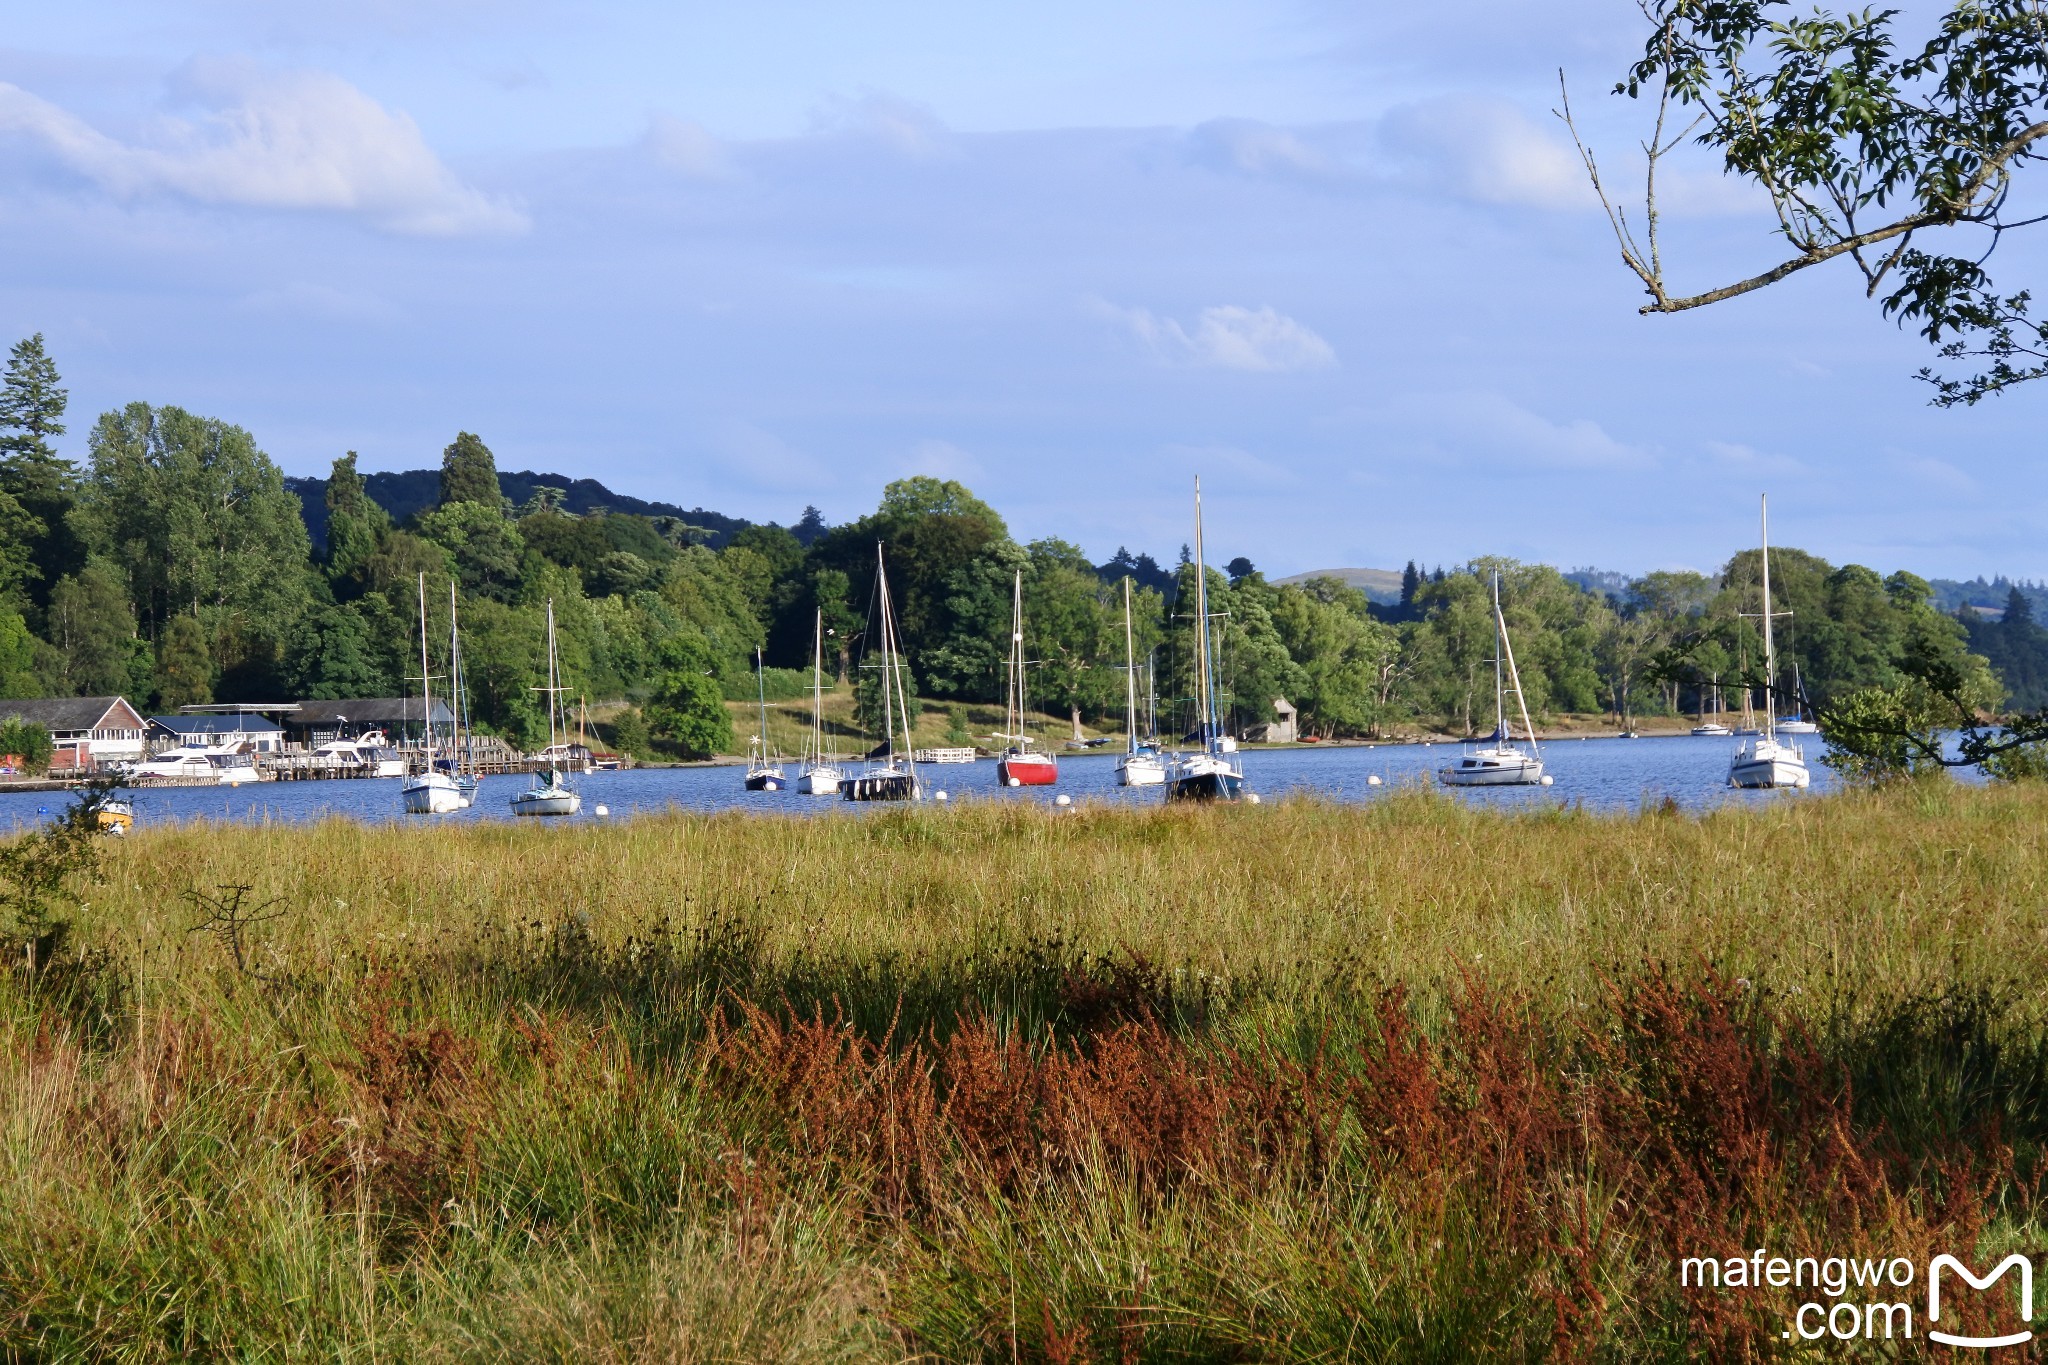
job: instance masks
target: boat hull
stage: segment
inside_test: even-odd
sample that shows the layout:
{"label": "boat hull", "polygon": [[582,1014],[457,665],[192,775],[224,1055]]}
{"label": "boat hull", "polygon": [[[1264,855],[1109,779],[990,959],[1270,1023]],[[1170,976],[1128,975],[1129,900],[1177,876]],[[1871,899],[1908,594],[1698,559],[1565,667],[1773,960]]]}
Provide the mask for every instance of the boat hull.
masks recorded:
{"label": "boat hull", "polygon": [[1007,755],[997,763],[997,781],[1004,786],[1045,786],[1055,784],[1058,774],[1056,760],[1045,754]]}
{"label": "boat hull", "polygon": [[1743,789],[1804,788],[1810,785],[1810,774],[1800,749],[1795,745],[1782,744],[1770,739],[1760,738],[1740,746],[1731,759],[1728,781],[1730,786]]}
{"label": "boat hull", "polygon": [[821,765],[807,770],[798,777],[797,789],[800,794],[811,795],[837,795],[844,776],[836,767]]}
{"label": "boat hull", "polygon": [[134,817],[132,805],[124,801],[110,800],[101,806],[97,814],[97,826],[103,834],[126,835],[133,826]]}
{"label": "boat hull", "polygon": [[1689,732],[1694,737],[1727,737],[1732,735],[1733,731],[1727,727],[1716,724],[1705,724],[1694,728]]}
{"label": "boat hull", "polygon": [[1524,785],[1541,784],[1545,767],[1540,759],[1512,748],[1486,749],[1470,752],[1456,764],[1439,770],[1439,778],[1446,785],[1468,787]]}
{"label": "boat hull", "polygon": [[1128,787],[1153,786],[1162,785],[1166,782],[1166,767],[1156,756],[1145,754],[1127,755],[1117,763],[1118,785]]}
{"label": "boat hull", "polygon": [[918,782],[914,774],[906,772],[878,772],[846,777],[839,782],[839,792],[844,799],[852,801],[907,801],[917,799],[920,794]]}
{"label": "boat hull", "polygon": [[1819,725],[1809,721],[1795,719],[1778,721],[1777,730],[1783,734],[1816,735],[1821,733]]}
{"label": "boat hull", "polygon": [[783,790],[788,783],[781,770],[751,770],[746,776],[744,782],[745,790],[759,792],[774,792]]}
{"label": "boat hull", "polygon": [[1169,801],[1192,802],[1237,801],[1243,796],[1243,777],[1237,773],[1222,769],[1213,769],[1178,775],[1166,783],[1166,796]]}
{"label": "boat hull", "polygon": [[580,794],[556,781],[546,786],[535,786],[511,798],[510,805],[514,816],[531,817],[556,817],[575,815],[581,808]]}
{"label": "boat hull", "polygon": [[454,779],[444,774],[431,773],[407,780],[401,790],[402,806],[406,814],[446,814],[462,809],[465,805],[460,787]]}

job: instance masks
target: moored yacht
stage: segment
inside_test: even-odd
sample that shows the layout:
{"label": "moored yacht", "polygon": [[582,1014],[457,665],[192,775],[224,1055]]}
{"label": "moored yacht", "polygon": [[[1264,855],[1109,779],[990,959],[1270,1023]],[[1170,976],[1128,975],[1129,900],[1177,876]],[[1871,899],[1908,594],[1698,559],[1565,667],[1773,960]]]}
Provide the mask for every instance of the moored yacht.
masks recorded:
{"label": "moored yacht", "polygon": [[787,778],[779,759],[772,762],[768,758],[767,718],[765,706],[765,673],[762,650],[757,647],[757,690],[758,712],[757,733],[750,739],[748,768],[744,778],[744,789],[750,791],[779,792],[787,787]]}
{"label": "moored yacht", "polygon": [[[515,816],[552,817],[575,815],[581,808],[581,796],[566,781],[559,767],[551,761],[547,769],[534,772],[532,785],[509,801]],[[561,684],[553,601],[549,597],[546,607],[547,684],[534,690],[546,695],[550,736],[549,753],[555,752],[559,743],[560,698],[566,690]]]}
{"label": "moored yacht", "polygon": [[406,778],[401,787],[402,809],[408,814],[446,814],[460,809],[466,804],[454,776],[440,769],[436,762],[428,639],[428,622],[425,598],[425,573],[418,575],[418,603],[420,630],[420,654],[422,667],[423,767],[421,771]]}
{"label": "moored yacht", "polygon": [[1748,789],[1805,788],[1810,784],[1810,774],[1799,745],[1781,740],[1776,735],[1775,654],[1769,568],[1767,501],[1760,500],[1760,541],[1762,550],[1761,615],[1765,660],[1765,698],[1762,732],[1739,745],[1731,758],[1728,781],[1731,786]]}
{"label": "moored yacht", "polygon": [[1051,754],[1034,748],[1034,741],[1026,729],[1027,709],[1025,679],[1027,663],[1024,657],[1021,600],[1021,570],[1013,579],[1013,623],[1007,672],[1005,732],[996,737],[1007,741],[1008,747],[998,762],[996,770],[998,785],[1009,787],[1053,785],[1058,777],[1057,759]]}
{"label": "moored yacht", "polygon": [[1135,683],[1135,664],[1131,614],[1131,578],[1127,575],[1123,581],[1127,669],[1127,719],[1126,752],[1117,762],[1118,784],[1125,787],[1163,785],[1166,779],[1165,763],[1155,742],[1140,742],[1138,735]]}
{"label": "moored yacht", "polygon": [[[1453,764],[1439,771],[1439,778],[1447,785],[1464,786],[1524,785],[1544,783],[1544,767],[1529,718],[1500,603],[1498,570],[1492,578],[1493,611],[1496,625],[1496,725],[1492,734]],[[1515,743],[1505,707],[1505,694],[1510,683],[1515,694],[1529,748],[1525,751]]]}
{"label": "moored yacht", "polygon": [[1234,756],[1235,747],[1222,736],[1218,713],[1206,583],[1201,495],[1198,477],[1195,482],[1195,528],[1194,547],[1196,671],[1200,717],[1197,735],[1201,748],[1177,754],[1166,773],[1165,794],[1168,801],[1234,801],[1246,796],[1241,761]]}
{"label": "moored yacht", "polygon": [[[870,754],[867,766],[860,772],[842,776],[838,788],[843,798],[854,801],[897,801],[922,799],[922,788],[915,771],[908,706],[881,544],[877,544],[877,592],[879,601],[880,695],[884,735],[881,744]],[[900,719],[903,744],[900,750],[896,747],[897,726]]]}
{"label": "moored yacht", "polygon": [[126,764],[121,770],[125,778],[141,783],[159,782],[192,785],[236,785],[259,780],[260,775],[251,756],[236,749],[226,749],[188,743],[165,750],[147,759]]}
{"label": "moored yacht", "polygon": [[822,719],[822,610],[818,609],[814,623],[813,723],[805,751],[800,761],[797,789],[799,793],[807,795],[830,795],[836,793],[844,776],[836,754],[829,757],[825,754]]}

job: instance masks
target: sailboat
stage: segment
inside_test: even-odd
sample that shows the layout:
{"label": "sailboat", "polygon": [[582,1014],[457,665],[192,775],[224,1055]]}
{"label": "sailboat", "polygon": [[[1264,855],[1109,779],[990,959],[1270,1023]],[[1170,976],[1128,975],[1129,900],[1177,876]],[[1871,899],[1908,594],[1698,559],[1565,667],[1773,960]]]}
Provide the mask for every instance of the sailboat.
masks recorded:
{"label": "sailboat", "polygon": [[1131,616],[1131,578],[1127,575],[1123,582],[1127,668],[1127,721],[1126,752],[1117,763],[1118,784],[1122,786],[1147,786],[1164,784],[1166,777],[1165,765],[1155,744],[1140,742],[1138,735],[1138,713],[1135,683],[1136,674]]}
{"label": "sailboat", "polygon": [[428,643],[428,622],[425,597],[425,575],[423,571],[418,577],[418,598],[422,670],[422,704],[424,743],[424,765],[422,771],[407,777],[401,787],[402,808],[406,814],[435,814],[450,813],[463,807],[460,790],[454,777],[440,770],[436,763]]}
{"label": "sailboat", "polygon": [[1712,721],[1706,719],[1706,710],[1703,703],[1700,723],[1689,732],[1696,737],[1728,737],[1734,732],[1717,718],[1721,715],[1721,695],[1717,673],[1711,678],[1713,710],[1716,719]]}
{"label": "sailboat", "polygon": [[1777,733],[1813,735],[1822,732],[1820,726],[1806,716],[1806,701],[1796,662],[1793,666],[1793,705],[1792,714],[1778,718]]}
{"label": "sailboat", "polygon": [[1207,599],[1200,486],[1198,477],[1195,481],[1194,577],[1196,592],[1196,665],[1198,689],[1200,751],[1177,753],[1164,785],[1167,800],[1236,800],[1245,794],[1241,761],[1233,757],[1234,745],[1226,748],[1217,713],[1212,644]]}
{"label": "sailboat", "polygon": [[838,765],[836,754],[828,758],[824,751],[822,716],[822,609],[816,613],[814,652],[813,723],[806,750],[801,761],[797,787],[799,793],[811,795],[830,795],[836,792],[844,775]]}
{"label": "sailboat", "polygon": [[515,816],[563,816],[577,814],[581,805],[581,795],[567,784],[559,766],[564,746],[559,741],[560,699],[566,690],[561,684],[553,601],[549,597],[546,607],[547,684],[534,690],[544,694],[547,700],[549,732],[548,766],[544,772],[536,772],[529,788],[511,799],[510,805]]}
{"label": "sailboat", "polygon": [[[1544,782],[1544,767],[1529,718],[1500,603],[1498,570],[1492,578],[1493,611],[1496,625],[1495,669],[1496,673],[1496,725],[1487,745],[1467,752],[1456,764],[1440,770],[1439,775],[1444,784],[1460,786],[1524,785]],[[1514,742],[1505,707],[1507,686],[1512,686],[1529,746],[1527,753]]]}
{"label": "sailboat", "polygon": [[767,720],[765,705],[765,676],[762,651],[757,647],[758,732],[750,741],[748,769],[744,781],[745,790],[774,792],[783,790],[788,782],[780,761],[771,762],[768,757]]}
{"label": "sailboat", "polygon": [[998,784],[1007,787],[1050,785],[1056,782],[1058,774],[1056,757],[1032,748],[1034,741],[1024,728],[1027,712],[1025,681],[1027,665],[1024,655],[1021,602],[1021,571],[1017,571],[1013,584],[1013,624],[1008,672],[1004,734],[997,737],[1008,741],[1008,747],[998,762],[996,772]]}
{"label": "sailboat", "polygon": [[1769,576],[1767,498],[1760,500],[1760,540],[1762,548],[1761,596],[1766,690],[1762,733],[1739,744],[1731,759],[1728,781],[1731,786],[1750,789],[1805,788],[1810,784],[1810,774],[1799,746],[1777,738],[1774,635]]}
{"label": "sailboat", "polygon": [[474,730],[470,712],[460,644],[456,589],[452,578],[450,584],[450,676],[451,702],[455,731],[451,736],[449,766],[457,786],[459,807],[465,810],[473,806],[479,780],[474,748]]}
{"label": "sailboat", "polygon": [[[883,741],[863,772],[842,777],[838,788],[843,798],[858,801],[920,800],[923,793],[912,762],[911,729],[881,543],[877,544],[877,586],[880,606],[881,698],[884,731]],[[900,752],[896,747],[896,726],[901,719],[903,746]]]}

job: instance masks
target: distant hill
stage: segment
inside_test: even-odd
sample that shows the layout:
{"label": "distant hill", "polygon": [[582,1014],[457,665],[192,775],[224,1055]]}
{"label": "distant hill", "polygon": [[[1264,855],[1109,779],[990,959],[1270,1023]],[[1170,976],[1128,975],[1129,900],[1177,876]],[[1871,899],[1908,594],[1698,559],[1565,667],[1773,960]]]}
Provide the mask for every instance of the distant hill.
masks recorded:
{"label": "distant hill", "polygon": [[1995,616],[2002,616],[2012,588],[2017,586],[2033,605],[2037,619],[2048,619],[2048,584],[2021,580],[2016,583],[2001,575],[1988,581],[1981,577],[1966,581],[1930,579],[1936,606],[1945,613],[1954,614],[1963,607],[1986,609]]}
{"label": "distant hill", "polygon": [[[707,543],[719,548],[751,522],[701,508],[685,509],[670,503],[645,500],[613,492],[595,479],[529,471],[499,472],[500,491],[516,505],[525,504],[539,485],[565,489],[564,509],[581,516],[600,510],[651,517],[673,517],[711,533]],[[400,524],[435,505],[439,496],[439,470],[419,470],[368,473],[363,476],[368,495]],[[326,545],[326,479],[288,477],[285,484],[300,498],[303,517],[316,550],[324,553]]]}
{"label": "distant hill", "polygon": [[1398,605],[1401,599],[1402,571],[1365,568],[1334,568],[1301,573],[1277,580],[1278,584],[1296,584],[1319,578],[1334,578],[1365,592],[1370,600],[1383,605]]}

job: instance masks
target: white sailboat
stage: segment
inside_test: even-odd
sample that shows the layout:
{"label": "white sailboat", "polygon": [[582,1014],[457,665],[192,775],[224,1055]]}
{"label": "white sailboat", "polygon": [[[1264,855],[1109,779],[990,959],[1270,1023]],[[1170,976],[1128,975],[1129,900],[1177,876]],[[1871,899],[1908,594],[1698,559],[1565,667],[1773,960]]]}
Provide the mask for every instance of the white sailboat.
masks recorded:
{"label": "white sailboat", "polygon": [[[1526,785],[1544,782],[1544,767],[1529,718],[1500,603],[1498,570],[1492,580],[1493,608],[1496,625],[1496,727],[1485,746],[1470,750],[1456,763],[1439,771],[1439,777],[1445,784],[1459,786]],[[1505,708],[1506,687],[1511,683],[1529,746],[1526,752],[1515,743]]]}
{"label": "white sailboat", "polygon": [[418,576],[418,595],[422,672],[422,703],[424,762],[423,770],[407,777],[401,787],[402,809],[408,814],[446,814],[461,809],[464,803],[455,778],[439,769],[436,762],[428,642],[428,621],[425,598],[425,573]]}
{"label": "white sailboat", "polygon": [[1779,717],[1776,728],[1779,734],[1815,735],[1821,733],[1821,727],[1806,716],[1806,701],[1796,662],[1793,666],[1793,708],[1790,715]]}
{"label": "white sailboat", "polygon": [[779,792],[787,786],[787,778],[779,759],[771,762],[768,755],[767,720],[765,705],[765,674],[762,651],[757,647],[757,687],[758,709],[757,734],[750,740],[748,769],[744,779],[744,788],[749,791]]}
{"label": "white sailboat", "polygon": [[1135,663],[1131,611],[1131,578],[1127,575],[1123,582],[1127,667],[1127,735],[1126,752],[1117,762],[1117,777],[1119,785],[1128,787],[1162,785],[1166,779],[1166,768],[1156,744],[1141,742],[1138,735],[1138,716],[1135,686]]}
{"label": "white sailboat", "polygon": [[1748,789],[1805,788],[1810,784],[1810,774],[1799,746],[1777,738],[1774,638],[1769,569],[1767,499],[1760,500],[1760,538],[1762,550],[1761,596],[1766,688],[1762,733],[1739,744],[1731,759],[1728,781],[1731,786]]}
{"label": "white sailboat", "polygon": [[547,686],[534,689],[547,697],[550,745],[546,752],[551,756],[546,771],[535,773],[533,782],[527,790],[511,798],[510,804],[514,815],[542,817],[573,815],[580,810],[581,797],[565,780],[555,756],[563,751],[558,736],[560,698],[566,689],[561,686],[553,602],[549,598],[546,607]]}
{"label": "white sailboat", "polygon": [[1196,592],[1196,661],[1201,749],[1176,754],[1164,785],[1167,800],[1234,801],[1246,796],[1241,761],[1233,757],[1235,744],[1223,738],[1217,713],[1212,644],[1207,599],[1200,486],[1198,477],[1195,481],[1194,575]]}
{"label": "white sailboat", "polygon": [[813,723],[807,748],[801,760],[796,790],[805,795],[830,795],[836,793],[844,774],[839,766],[837,755],[827,756],[824,750],[822,719],[822,609],[816,612],[814,650]]}
{"label": "white sailboat", "polygon": [[1706,712],[1703,705],[1701,723],[1693,728],[1690,732],[1694,737],[1728,737],[1734,733],[1728,726],[1720,722],[1718,718],[1722,713],[1721,694],[1717,673],[1711,679],[1713,710],[1715,720],[1710,721],[1705,718]]}
{"label": "white sailboat", "polygon": [[[911,730],[881,544],[877,543],[877,586],[879,599],[881,670],[880,683],[884,733],[878,752],[860,773],[843,776],[838,787],[846,800],[865,801],[921,800],[922,788],[914,769]],[[896,727],[901,720],[903,748],[896,748]]]}

